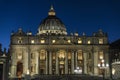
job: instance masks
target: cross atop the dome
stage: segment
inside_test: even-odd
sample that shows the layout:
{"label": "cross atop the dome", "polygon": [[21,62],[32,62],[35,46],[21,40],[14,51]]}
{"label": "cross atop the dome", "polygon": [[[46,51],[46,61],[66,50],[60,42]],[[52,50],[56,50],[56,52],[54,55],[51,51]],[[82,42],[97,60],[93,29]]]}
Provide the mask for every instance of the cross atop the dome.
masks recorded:
{"label": "cross atop the dome", "polygon": [[56,14],[54,10],[53,6],[52,4],[48,13],[49,16],[55,16]]}
{"label": "cross atop the dome", "polygon": [[50,10],[54,10],[53,6],[52,4]]}

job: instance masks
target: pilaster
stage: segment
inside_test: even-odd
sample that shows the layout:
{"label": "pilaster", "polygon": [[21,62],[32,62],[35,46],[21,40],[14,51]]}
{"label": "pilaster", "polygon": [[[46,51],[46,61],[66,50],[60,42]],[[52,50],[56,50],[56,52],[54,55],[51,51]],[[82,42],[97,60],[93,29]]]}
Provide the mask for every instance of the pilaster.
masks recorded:
{"label": "pilaster", "polygon": [[94,75],[98,75],[98,52],[93,52],[94,56],[93,60],[94,58],[93,62],[94,60]]}
{"label": "pilaster", "polygon": [[72,56],[71,61],[72,59],[71,63],[72,61],[71,66],[72,70],[72,74],[74,74],[74,64],[75,66],[74,62],[75,58],[74,60],[74,52],[72,52]]}
{"label": "pilaster", "polygon": [[75,53],[75,68],[77,68],[77,50]]}
{"label": "pilaster", "polygon": [[52,54],[53,53],[49,52],[49,74],[52,74]]}
{"label": "pilaster", "polygon": [[68,74],[68,54],[67,53],[69,52],[65,53],[65,74]]}
{"label": "pilaster", "polygon": [[39,53],[37,51],[35,56],[36,60],[36,67],[35,65],[36,69],[35,73],[38,74],[39,74]]}

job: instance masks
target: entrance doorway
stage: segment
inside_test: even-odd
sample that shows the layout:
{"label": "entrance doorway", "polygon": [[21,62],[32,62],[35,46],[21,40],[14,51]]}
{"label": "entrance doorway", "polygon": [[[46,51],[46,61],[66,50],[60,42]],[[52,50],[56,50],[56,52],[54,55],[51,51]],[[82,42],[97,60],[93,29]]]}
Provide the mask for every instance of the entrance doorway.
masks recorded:
{"label": "entrance doorway", "polygon": [[19,79],[20,78],[22,77],[23,69],[23,63],[21,62],[17,62],[17,73],[16,73]]}
{"label": "entrance doorway", "polygon": [[59,73],[60,75],[65,74],[65,56],[66,52],[63,50],[62,50],[58,51],[59,56],[58,54],[59,66]]}

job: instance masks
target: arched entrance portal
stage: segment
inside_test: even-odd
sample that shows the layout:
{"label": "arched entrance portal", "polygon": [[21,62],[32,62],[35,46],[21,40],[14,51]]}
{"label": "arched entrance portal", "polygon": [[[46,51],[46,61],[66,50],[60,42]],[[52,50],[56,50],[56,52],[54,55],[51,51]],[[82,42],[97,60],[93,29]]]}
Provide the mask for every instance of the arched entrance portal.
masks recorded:
{"label": "arched entrance portal", "polygon": [[17,63],[17,71],[16,76],[17,74],[18,78],[21,78],[22,77],[23,69],[23,63],[19,61]]}

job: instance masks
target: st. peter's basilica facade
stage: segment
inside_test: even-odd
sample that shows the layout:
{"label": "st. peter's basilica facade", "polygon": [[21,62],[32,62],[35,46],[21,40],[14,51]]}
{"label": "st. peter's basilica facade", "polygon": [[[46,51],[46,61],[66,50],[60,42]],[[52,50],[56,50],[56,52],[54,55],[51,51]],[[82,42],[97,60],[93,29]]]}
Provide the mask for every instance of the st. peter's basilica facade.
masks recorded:
{"label": "st. peter's basilica facade", "polygon": [[[11,34],[10,51],[11,58],[10,65],[10,77],[22,77],[27,74],[30,74],[30,76],[46,74],[49,75],[56,75],[73,74],[77,74],[77,71],[75,70],[79,69],[78,72],[80,74],[86,74],[98,76],[102,74],[102,71],[100,67],[99,67],[102,63],[104,67],[104,64],[109,64],[109,52],[108,38],[107,34],[102,31],[103,30],[99,30],[96,32],[92,34],[94,35],[88,36],[84,33],[82,35],[78,35],[78,33],[73,33],[69,35],[67,34],[67,30],[65,26],[61,20],[57,17],[55,12],[52,6],[51,5],[50,11],[49,9],[48,16],[43,20],[42,21],[40,25],[39,24],[38,33],[34,35],[33,36],[32,32],[28,32],[26,33],[20,28],[18,31]],[[109,74],[109,69],[108,67],[105,71],[105,75],[108,76]]]}

